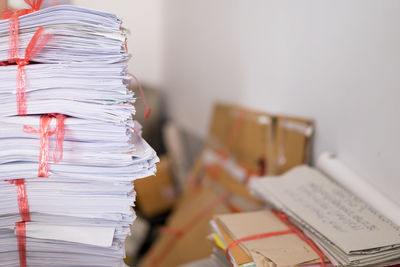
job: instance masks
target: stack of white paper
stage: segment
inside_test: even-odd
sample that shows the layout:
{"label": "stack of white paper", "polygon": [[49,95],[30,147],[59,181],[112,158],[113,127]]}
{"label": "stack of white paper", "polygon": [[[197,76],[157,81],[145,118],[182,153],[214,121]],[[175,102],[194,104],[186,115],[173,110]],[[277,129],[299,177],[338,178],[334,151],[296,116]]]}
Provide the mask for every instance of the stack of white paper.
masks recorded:
{"label": "stack of white paper", "polygon": [[[119,19],[112,14],[70,6],[56,6],[19,17],[19,57],[23,57],[25,49],[39,26],[44,26],[45,32],[53,35],[44,48],[24,67],[26,78],[25,84],[27,115],[19,117],[16,103],[17,65],[1,66],[0,83],[0,266],[22,266],[21,255],[26,252],[25,258],[28,266],[123,266],[124,241],[135,218],[133,208],[135,197],[133,180],[154,175],[158,158],[155,152],[140,136],[141,126],[131,118],[134,113],[134,94],[127,89],[130,79],[126,71],[128,55],[125,50],[125,35]],[[56,119],[51,119],[48,128],[48,135],[41,131],[42,115],[51,113],[64,114],[65,133],[62,144],[62,159],[57,161],[54,154],[61,153],[56,130],[60,125]],[[1,20],[0,25],[0,61],[8,61],[9,29],[8,20]],[[25,202],[29,207],[29,221],[21,211],[21,187],[15,183],[16,179],[22,179],[26,195]],[[40,159],[48,152],[48,177],[38,177]],[[26,219],[24,236],[19,235],[15,224]]]}
{"label": "stack of white paper", "polygon": [[400,228],[394,223],[364,201],[337,184],[317,170],[306,166],[300,166],[277,178],[252,179],[250,186],[254,193],[284,212],[316,243],[335,266],[389,266],[400,262]]}
{"label": "stack of white paper", "polygon": [[[117,123],[126,121],[134,111],[133,103],[135,102],[131,92],[127,92],[126,85],[130,80],[126,73],[126,62],[111,64],[74,63],[56,64],[33,64],[25,66],[25,70],[27,79],[27,85],[25,89],[27,100],[27,114],[61,113],[70,116],[93,120],[98,120]],[[0,117],[18,115],[16,101],[17,65],[3,66],[0,75]]]}
{"label": "stack of white paper", "polygon": [[[94,63],[98,64],[103,63],[112,63],[124,61],[128,59],[128,54],[124,51],[125,40],[125,36],[124,32],[121,28],[121,22],[115,15],[104,12],[71,6],[63,5],[48,8],[19,17],[19,54],[21,57],[25,54],[25,50],[39,26],[43,26],[46,33],[54,35],[49,42],[33,59],[33,61],[45,63],[72,62]],[[0,20],[0,61],[5,61],[8,59],[9,39],[9,27],[8,20]]]}

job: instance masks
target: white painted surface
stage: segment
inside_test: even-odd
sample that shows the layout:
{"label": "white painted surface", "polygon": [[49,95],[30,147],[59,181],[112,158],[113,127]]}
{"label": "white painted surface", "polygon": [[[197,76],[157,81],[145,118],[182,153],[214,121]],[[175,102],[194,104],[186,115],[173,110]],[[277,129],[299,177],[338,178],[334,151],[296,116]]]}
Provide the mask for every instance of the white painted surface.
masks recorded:
{"label": "white painted surface", "polygon": [[400,166],[397,162],[400,148],[400,106],[398,102],[400,98],[400,1],[345,0],[333,1],[309,0],[305,1],[229,0],[170,0],[165,6],[165,81],[163,86],[168,95],[168,105],[174,119],[194,133],[204,136],[208,129],[208,122],[213,102],[220,100],[232,101],[262,110],[306,116],[316,118],[317,128],[314,150],[315,154],[327,150],[337,153],[340,158],[371,183],[400,205]]}
{"label": "white painted surface", "polygon": [[128,37],[128,51],[133,55],[129,63],[129,71],[136,75],[140,79],[142,83],[149,85],[156,88],[161,88],[162,82],[162,72],[163,68],[162,53],[163,43],[162,20],[162,0],[111,0],[71,0],[72,4],[80,6],[102,10],[118,15],[123,21],[123,26],[131,31]]}

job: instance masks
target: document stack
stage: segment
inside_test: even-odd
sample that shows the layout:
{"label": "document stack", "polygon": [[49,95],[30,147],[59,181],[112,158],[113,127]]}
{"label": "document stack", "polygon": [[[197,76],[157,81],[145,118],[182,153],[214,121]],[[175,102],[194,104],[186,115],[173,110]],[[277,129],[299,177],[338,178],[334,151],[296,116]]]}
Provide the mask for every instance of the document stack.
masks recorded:
{"label": "document stack", "polygon": [[[400,263],[400,228],[397,222],[391,221],[400,213],[384,214],[386,209],[376,209],[374,206],[384,198],[378,197],[378,193],[369,193],[369,200],[360,198],[352,192],[362,191],[368,187],[342,164],[338,164],[338,160],[323,155],[318,165],[323,171],[305,166],[297,167],[278,178],[269,177],[252,181],[250,185],[255,194],[259,196],[279,210],[284,212],[296,226],[297,226],[310,238],[332,264],[336,266],[390,266]],[[331,174],[338,173],[339,177],[325,175],[324,173]],[[346,187],[346,183],[355,185],[353,188]],[[387,208],[392,204],[386,204]],[[346,181],[342,185],[341,181]]]}
{"label": "document stack", "polygon": [[[43,10],[14,11],[14,16],[0,21],[0,59],[2,63],[0,77],[0,266],[105,266],[124,266],[124,241],[136,216],[132,208],[135,198],[133,180],[155,175],[158,158],[155,152],[140,136],[141,126],[133,120],[135,97],[127,87],[131,80],[127,72],[126,38],[120,20],[113,14],[70,6],[54,6]],[[18,31],[16,36],[11,29],[16,26]]]}

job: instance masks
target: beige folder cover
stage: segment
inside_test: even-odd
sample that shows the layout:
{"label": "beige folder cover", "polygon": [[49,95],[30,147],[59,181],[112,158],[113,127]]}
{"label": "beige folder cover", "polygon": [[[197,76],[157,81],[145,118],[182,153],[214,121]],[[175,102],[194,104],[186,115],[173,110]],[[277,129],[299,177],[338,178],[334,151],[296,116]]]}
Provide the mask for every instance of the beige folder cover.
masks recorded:
{"label": "beige folder cover", "polygon": [[[254,259],[257,256],[254,254],[262,255],[265,259],[265,261],[271,261],[278,266],[292,266],[317,261],[319,260],[319,256],[302,240],[295,234],[286,234],[288,235],[277,236],[244,242],[239,245]],[[228,233],[231,237],[235,240],[248,236],[264,233],[287,230],[289,228],[270,211],[259,211],[255,212],[221,215],[217,216],[217,221]]]}

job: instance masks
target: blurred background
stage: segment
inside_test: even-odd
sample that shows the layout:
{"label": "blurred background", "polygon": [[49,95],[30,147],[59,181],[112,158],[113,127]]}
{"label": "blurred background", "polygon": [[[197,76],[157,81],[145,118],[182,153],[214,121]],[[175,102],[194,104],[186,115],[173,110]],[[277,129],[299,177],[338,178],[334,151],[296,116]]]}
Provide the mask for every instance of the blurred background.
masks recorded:
{"label": "blurred background", "polygon": [[[144,136],[156,149],[162,157],[159,172],[163,178],[162,193],[165,198],[165,206],[148,211],[138,210],[142,230],[136,236],[137,244],[128,244],[132,259],[145,252],[156,237],[155,226],[162,225],[179,194],[179,181],[185,179],[209,132],[214,104],[218,102],[232,103],[260,111],[300,116],[313,119],[316,127],[312,149],[313,154],[317,155],[326,150],[336,153],[358,173],[396,203],[400,205],[398,165],[400,126],[398,122],[400,89],[400,37],[398,30],[400,23],[400,2],[395,0],[379,1],[368,0],[340,1],[308,0],[304,1],[234,0],[155,0],[105,1],[72,0],[68,1],[46,1],[46,5],[69,3],[114,13],[123,19],[123,26],[129,31],[128,46],[132,58],[129,62],[129,71],[140,79],[153,112],[149,120],[144,120],[141,99],[137,103],[138,113],[136,118],[144,124]],[[24,3],[20,1],[10,1],[15,8]]]}
{"label": "blurred background", "polygon": [[196,137],[204,138],[207,132],[213,104],[218,101],[233,102],[257,109],[304,116],[314,118],[317,122],[314,150],[315,154],[327,150],[337,153],[361,175],[400,204],[400,196],[397,191],[399,185],[397,164],[400,127],[398,123],[399,105],[400,36],[398,32],[400,3],[396,1],[338,1],[332,2],[320,1],[212,0],[199,1],[187,0],[108,1],[104,0],[90,1],[74,0],[73,4],[104,10],[117,14],[124,20],[123,26],[130,30],[128,45],[132,58],[129,64],[130,71],[138,77],[146,87],[156,89],[162,96],[165,107],[152,106],[153,110],[161,108],[162,114]]}

